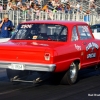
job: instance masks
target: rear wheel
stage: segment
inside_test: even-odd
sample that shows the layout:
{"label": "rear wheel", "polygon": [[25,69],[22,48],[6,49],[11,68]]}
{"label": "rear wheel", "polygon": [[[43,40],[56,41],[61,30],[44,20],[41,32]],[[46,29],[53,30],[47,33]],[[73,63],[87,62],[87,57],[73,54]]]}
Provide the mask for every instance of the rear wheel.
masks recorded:
{"label": "rear wheel", "polygon": [[75,83],[77,81],[78,71],[78,63],[74,63],[74,61],[70,66],[70,67],[67,71],[62,78],[61,83],[62,84],[70,84],[70,85]]}

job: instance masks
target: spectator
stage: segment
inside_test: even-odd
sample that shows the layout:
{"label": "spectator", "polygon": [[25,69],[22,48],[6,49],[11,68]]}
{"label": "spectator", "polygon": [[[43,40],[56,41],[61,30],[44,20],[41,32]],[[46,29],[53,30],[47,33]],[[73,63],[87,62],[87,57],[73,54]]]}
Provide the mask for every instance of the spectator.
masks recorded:
{"label": "spectator", "polygon": [[63,7],[62,6],[61,10],[64,14],[65,12],[65,8]]}
{"label": "spectator", "polygon": [[4,11],[3,10],[3,7],[1,3],[0,5],[0,12]]}
{"label": "spectator", "polygon": [[22,6],[22,0],[19,0],[17,3],[17,7],[21,8]]}
{"label": "spectator", "polygon": [[17,10],[16,0],[11,0],[7,3],[10,3],[10,6],[12,10]]}
{"label": "spectator", "polygon": [[82,13],[82,6],[80,6],[79,11],[79,13]]}
{"label": "spectator", "polygon": [[67,4],[65,9],[65,13],[67,13],[71,14],[72,12],[72,10],[69,4]]}
{"label": "spectator", "polygon": [[53,10],[54,8],[53,3],[54,5],[54,0],[49,0],[51,1],[48,1],[47,5],[49,9]]}
{"label": "spectator", "polygon": [[11,0],[8,0],[7,7],[6,11],[7,10],[8,11],[12,9],[12,4]]}
{"label": "spectator", "polygon": [[3,4],[3,10],[6,10],[7,9],[7,5],[5,4]]}
{"label": "spectator", "polygon": [[32,8],[31,7],[30,3],[28,1],[25,3],[28,9]]}
{"label": "spectator", "polygon": [[1,22],[0,23],[1,32],[0,37],[3,38],[9,38],[11,36],[11,32],[13,28],[13,25],[11,19],[10,21],[8,15],[5,14]]}
{"label": "spectator", "polygon": [[76,9],[79,13],[80,7],[80,5],[78,1],[76,5]]}
{"label": "spectator", "polygon": [[60,4],[59,0],[54,0],[54,2],[53,6],[56,7],[60,5]]}
{"label": "spectator", "polygon": [[48,10],[48,4],[47,4],[43,6],[42,10],[45,11],[47,8]]}
{"label": "spectator", "polygon": [[34,4],[34,0],[30,0],[30,6],[33,2]]}
{"label": "spectator", "polygon": [[63,4],[69,2],[69,0],[61,0],[61,4]]}
{"label": "spectator", "polygon": [[38,5],[42,5],[42,0],[38,0],[37,3],[38,1]]}

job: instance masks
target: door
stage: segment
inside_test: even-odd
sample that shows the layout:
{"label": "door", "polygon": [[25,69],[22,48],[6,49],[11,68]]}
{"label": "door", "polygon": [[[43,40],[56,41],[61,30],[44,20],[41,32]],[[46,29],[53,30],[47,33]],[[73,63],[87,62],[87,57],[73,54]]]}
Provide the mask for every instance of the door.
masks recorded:
{"label": "door", "polygon": [[99,46],[96,42],[94,38],[93,38],[87,25],[78,25],[77,27],[80,40],[81,44],[82,42],[83,52],[83,59],[82,64],[84,67],[89,66],[91,66],[97,64],[99,55],[99,49],[98,51],[99,47]]}

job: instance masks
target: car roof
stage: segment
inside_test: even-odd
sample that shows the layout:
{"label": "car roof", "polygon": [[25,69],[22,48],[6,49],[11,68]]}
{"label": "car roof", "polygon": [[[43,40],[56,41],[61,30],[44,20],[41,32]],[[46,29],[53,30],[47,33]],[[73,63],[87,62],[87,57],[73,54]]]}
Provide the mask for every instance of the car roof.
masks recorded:
{"label": "car roof", "polygon": [[21,22],[21,24],[34,24],[35,23],[40,24],[38,23],[47,24],[59,24],[66,25],[64,24],[68,25],[66,24],[70,25],[69,24],[73,25],[80,24],[88,24],[86,22],[74,21],[61,21],[55,20],[57,21],[51,20],[33,20],[35,21],[31,21]]}

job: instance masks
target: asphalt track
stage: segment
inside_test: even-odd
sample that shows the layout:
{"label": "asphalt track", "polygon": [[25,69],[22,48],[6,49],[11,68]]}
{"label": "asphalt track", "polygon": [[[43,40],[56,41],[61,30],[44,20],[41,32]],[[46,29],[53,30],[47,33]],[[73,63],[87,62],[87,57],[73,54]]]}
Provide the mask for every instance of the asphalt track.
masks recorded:
{"label": "asphalt track", "polygon": [[100,71],[97,70],[87,69],[79,72],[79,80],[76,84],[72,85],[58,85],[52,84],[49,80],[43,83],[38,85],[34,85],[29,83],[23,83],[15,85],[14,85],[10,82],[9,81],[6,75],[5,69],[0,69],[0,100],[100,100]]}

